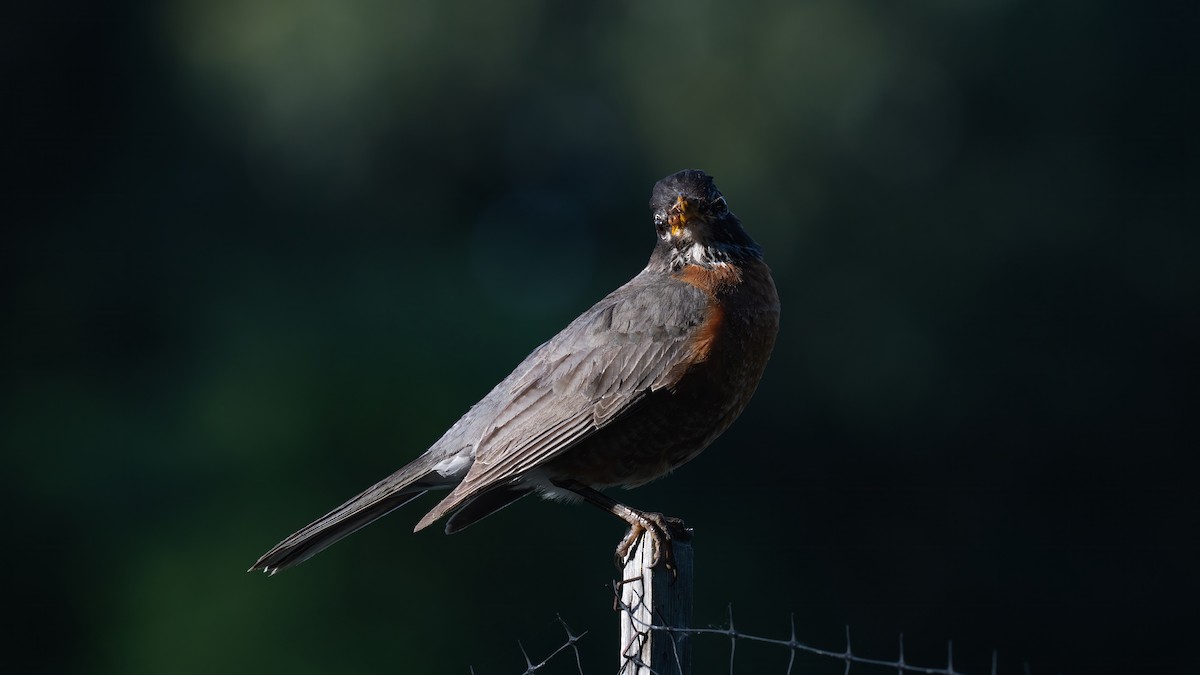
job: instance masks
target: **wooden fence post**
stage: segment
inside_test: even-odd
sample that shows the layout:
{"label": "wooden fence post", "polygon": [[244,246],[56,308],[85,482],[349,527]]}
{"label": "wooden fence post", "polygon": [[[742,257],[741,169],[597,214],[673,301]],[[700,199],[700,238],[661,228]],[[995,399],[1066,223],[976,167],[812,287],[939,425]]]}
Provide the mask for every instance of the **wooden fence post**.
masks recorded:
{"label": "wooden fence post", "polygon": [[619,586],[620,594],[621,648],[620,675],[687,675],[690,671],[690,635],[649,629],[649,625],[690,628],[693,604],[693,551],[691,542],[677,538],[672,543],[677,574],[675,578],[663,565],[651,569],[652,546],[644,535],[625,561]]}

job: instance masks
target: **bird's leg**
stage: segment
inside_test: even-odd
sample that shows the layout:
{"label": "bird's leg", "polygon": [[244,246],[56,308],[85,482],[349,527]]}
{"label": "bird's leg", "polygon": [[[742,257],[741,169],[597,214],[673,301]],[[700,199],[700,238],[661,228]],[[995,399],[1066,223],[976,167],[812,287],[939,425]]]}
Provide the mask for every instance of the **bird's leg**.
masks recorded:
{"label": "bird's leg", "polygon": [[660,513],[640,511],[623,504],[604,494],[575,480],[568,480],[553,481],[557,486],[572,491],[588,502],[622,519],[630,525],[630,531],[616,549],[616,565],[621,567],[640,537],[644,534],[649,535],[652,555],[652,567],[662,563],[674,576],[675,570],[671,541],[676,538],[683,540],[690,539],[691,534],[681,519],[668,517]]}

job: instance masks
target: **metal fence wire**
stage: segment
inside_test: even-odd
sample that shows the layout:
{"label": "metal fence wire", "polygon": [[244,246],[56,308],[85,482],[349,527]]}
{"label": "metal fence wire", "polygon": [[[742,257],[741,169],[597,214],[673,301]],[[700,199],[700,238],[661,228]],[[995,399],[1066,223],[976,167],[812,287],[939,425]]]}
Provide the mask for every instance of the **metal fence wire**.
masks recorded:
{"label": "metal fence wire", "polygon": [[[920,665],[906,661],[903,634],[898,639],[898,654],[894,659],[869,657],[855,652],[852,647],[850,627],[845,628],[845,647],[837,650],[816,647],[800,641],[796,635],[794,615],[791,619],[787,637],[766,637],[736,629],[731,605],[725,625],[705,628],[678,628],[644,623],[646,630],[669,635],[674,639],[695,640],[722,640],[728,643],[727,672],[732,675],[736,672],[739,644],[755,643],[779,649],[788,655],[783,673],[800,675],[815,672],[869,673],[916,673],[928,675],[980,675],[958,669],[954,663],[953,642],[947,642],[945,665]],[[579,643],[589,632],[575,632],[560,615],[558,622],[565,635],[564,642],[535,663],[521,644],[517,644],[526,663],[521,675],[572,672],[585,675]],[[711,663],[699,668],[676,662],[677,673],[703,675],[718,672]],[[630,675],[647,665],[629,659],[617,669],[618,675]],[[989,675],[1001,675],[998,655],[993,651]],[[1028,664],[1022,664],[1018,669],[1005,669],[1005,673],[1032,674]],[[759,664],[742,665],[745,673],[764,673]],[[621,603],[618,595],[617,606],[620,612],[629,612],[632,608]],[[798,663],[798,657],[810,657],[807,664]]]}

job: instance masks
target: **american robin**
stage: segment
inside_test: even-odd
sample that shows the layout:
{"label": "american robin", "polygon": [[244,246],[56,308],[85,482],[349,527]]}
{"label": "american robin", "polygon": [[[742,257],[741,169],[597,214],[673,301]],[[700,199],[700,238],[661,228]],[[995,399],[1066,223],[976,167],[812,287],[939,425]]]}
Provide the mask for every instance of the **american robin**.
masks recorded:
{"label": "american robin", "polygon": [[663,178],[654,186],[650,201],[658,242],[644,270],[581,315],[550,340],[536,349],[421,456],[344,504],[279,543],[252,566],[272,574],[300,562],[430,490],[450,489],[450,493],[416,524],[416,532],[451,513],[444,530],[450,535],[533,492],[548,498],[584,499],[626,520],[631,529],[616,551],[622,559],[643,533],[650,534],[655,563],[669,559],[669,540],[678,534],[679,521],[625,506],[598,490],[615,486],[636,487],[658,478],[695,457],[731,424],[749,401],[761,377],[776,339],[780,308],[776,288],[759,246],[745,231],[708,175],[697,170],[685,170]]}

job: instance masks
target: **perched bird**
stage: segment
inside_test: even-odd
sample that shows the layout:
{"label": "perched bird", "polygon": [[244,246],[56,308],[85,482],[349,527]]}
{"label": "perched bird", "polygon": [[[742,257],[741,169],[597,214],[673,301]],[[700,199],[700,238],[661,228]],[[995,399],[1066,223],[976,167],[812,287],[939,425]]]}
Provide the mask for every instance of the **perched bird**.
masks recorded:
{"label": "perched bird", "polygon": [[695,457],[732,423],[749,401],[763,373],[776,338],[780,307],[776,289],[760,248],[744,230],[708,174],[687,169],[664,178],[653,187],[650,203],[658,239],[646,268],[592,307],[526,358],[420,457],[279,543],[250,568],[272,574],[306,560],[337,541],[431,490],[451,490],[416,526],[417,532],[449,514],[445,532],[456,532],[533,492],[549,498],[584,499],[626,520],[631,529],[616,551],[622,559],[644,532],[650,534],[655,564],[670,560],[669,540],[680,533],[679,521],[627,507],[598,490],[615,486],[636,487],[662,476]]}

